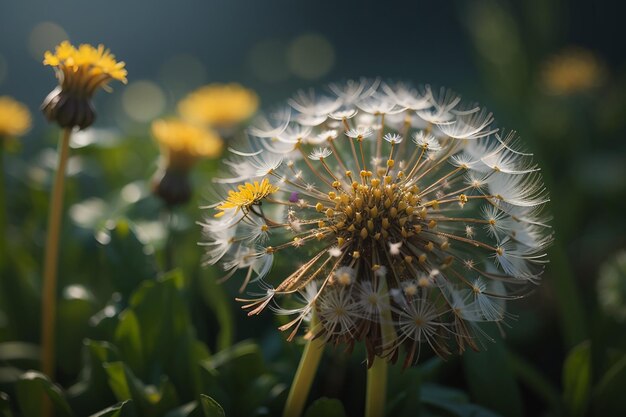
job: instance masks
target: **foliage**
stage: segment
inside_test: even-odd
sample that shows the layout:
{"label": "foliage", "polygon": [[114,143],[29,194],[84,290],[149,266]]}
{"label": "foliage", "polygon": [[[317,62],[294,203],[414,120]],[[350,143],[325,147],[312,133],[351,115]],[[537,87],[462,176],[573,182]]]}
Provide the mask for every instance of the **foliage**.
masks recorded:
{"label": "foliage", "polygon": [[[235,301],[238,283],[217,284],[222,271],[201,265],[200,230],[195,223],[205,215],[200,209],[212,178],[218,174],[218,161],[199,161],[191,176],[195,197],[184,207],[170,210],[150,193],[149,179],[157,169],[158,150],[149,138],[147,125],[140,135],[123,134],[113,129],[92,128],[90,138],[72,143],[60,253],[56,358],[58,369],[54,381],[39,372],[39,337],[42,249],[54,161],[55,129],[25,138],[18,152],[4,152],[0,181],[7,199],[0,202],[0,222],[6,222],[0,265],[0,416],[40,416],[43,398],[48,397],[57,416],[279,416],[302,349],[301,341],[287,344],[270,315],[246,317]],[[610,174],[611,152],[624,153],[624,141],[617,142],[624,125],[624,78],[615,77],[593,90],[570,96],[552,96],[540,85],[542,63],[560,41],[548,23],[560,12],[549,2],[525,2],[518,14],[509,3],[494,0],[467,4],[464,21],[476,58],[490,89],[488,100],[508,126],[523,126],[522,135],[539,158],[553,199],[551,211],[555,213],[556,244],[550,256],[552,262],[539,289],[512,311],[512,328],[483,328],[485,353],[466,352],[445,362],[423,351],[419,366],[403,371],[397,366],[391,367],[386,413],[395,417],[432,416],[593,416],[626,415],[622,390],[626,383],[626,335],[623,328],[623,305],[607,307],[597,300],[594,282],[598,275],[612,274],[602,291],[622,288],[625,281],[621,260],[611,255],[624,246],[623,232],[626,189],[622,176]],[[327,348],[304,416],[360,416],[365,387],[364,348],[357,345],[353,353]],[[165,267],[169,250],[175,268]],[[603,273],[599,265],[606,261],[609,266]]]}

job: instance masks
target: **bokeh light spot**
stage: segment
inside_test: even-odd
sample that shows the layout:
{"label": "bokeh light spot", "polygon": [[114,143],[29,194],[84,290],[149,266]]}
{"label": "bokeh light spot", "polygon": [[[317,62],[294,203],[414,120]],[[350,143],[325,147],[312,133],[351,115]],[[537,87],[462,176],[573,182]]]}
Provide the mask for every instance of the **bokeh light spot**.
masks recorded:
{"label": "bokeh light spot", "polygon": [[256,44],[250,51],[248,57],[248,64],[251,71],[259,80],[270,83],[275,83],[289,78],[289,68],[287,62],[287,43],[276,39],[267,39]]}
{"label": "bokeh light spot", "polygon": [[70,39],[67,33],[58,23],[47,21],[36,25],[31,32],[29,38],[29,51],[34,59],[39,61],[43,60],[43,56],[46,51],[54,49],[54,47],[64,40]]}
{"label": "bokeh light spot", "polygon": [[334,64],[335,58],[334,49],[328,39],[318,34],[306,34],[298,37],[290,44],[287,53],[288,65],[293,74],[301,78],[311,80],[321,78],[329,72]]}
{"label": "bokeh light spot", "polygon": [[158,116],[164,111],[166,104],[165,96],[161,88],[153,82],[145,80],[141,80],[130,84],[124,91],[122,98],[122,106],[128,117],[137,122],[146,122],[151,120]]}

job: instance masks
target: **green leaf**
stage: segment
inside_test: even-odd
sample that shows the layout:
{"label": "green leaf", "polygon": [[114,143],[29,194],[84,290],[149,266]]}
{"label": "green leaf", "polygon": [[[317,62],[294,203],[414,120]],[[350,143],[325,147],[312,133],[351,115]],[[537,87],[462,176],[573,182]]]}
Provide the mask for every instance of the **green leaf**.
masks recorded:
{"label": "green leaf", "polygon": [[115,405],[109,407],[101,411],[91,415],[90,417],[135,417],[136,414],[132,405],[132,400],[128,400],[119,403]]}
{"label": "green leaf", "polygon": [[174,386],[169,381],[166,377],[161,377],[161,383],[158,387],[144,385],[144,383],[134,375],[130,369],[122,362],[106,363],[105,368],[110,377],[109,382],[112,389],[119,401],[123,401],[128,399],[132,399],[137,412],[140,416],[159,416],[175,407],[179,402]]}
{"label": "green leaf", "polygon": [[513,352],[509,352],[509,359],[511,368],[522,383],[535,393],[538,397],[543,399],[545,403],[551,410],[554,415],[562,415],[562,404],[560,391],[553,385],[549,379],[544,376],[540,369],[536,368],[531,362],[518,355]]}
{"label": "green leaf", "polygon": [[77,383],[72,386],[67,390],[68,400],[73,410],[80,415],[87,415],[93,413],[114,402],[115,398],[109,386],[107,373],[102,365],[107,362],[113,362],[119,360],[119,355],[114,346],[106,342],[94,341],[87,339],[83,343],[83,366]]}
{"label": "green leaf", "polygon": [[199,416],[198,401],[191,401],[191,402],[184,404],[173,409],[167,412],[163,417],[191,417],[191,416],[195,417]]}
{"label": "green leaf", "polygon": [[229,415],[243,415],[250,410],[250,405],[245,402],[236,401],[237,397],[250,388],[251,381],[255,381],[267,372],[259,346],[249,341],[245,341],[235,345],[229,349],[219,352],[209,359],[201,362],[202,392],[209,392],[225,409]]}
{"label": "green leaf", "polygon": [[595,415],[602,416],[621,416],[626,415],[626,402],[624,399],[624,388],[626,385],[626,354],[621,359],[611,366],[601,379],[596,388],[593,394],[593,403]]}
{"label": "green leaf", "polygon": [[21,412],[24,417],[39,417],[43,415],[42,408],[42,399],[46,396],[50,399],[56,416],[72,416],[73,414],[60,388],[51,382],[48,377],[41,373],[36,371],[27,371],[21,377],[16,386],[16,398]]}
{"label": "green leaf", "polygon": [[127,309],[120,314],[120,320],[116,329],[114,337],[115,344],[119,349],[125,361],[132,369],[143,370],[143,356],[142,341],[140,331],[140,325],[136,315],[133,311]]}
{"label": "green leaf", "polygon": [[[472,396],[472,401],[505,416],[520,417],[524,414],[518,384],[511,369],[505,345],[501,338],[494,332],[490,336],[496,341],[489,344],[485,352],[477,352],[468,350],[462,355],[462,359],[465,376]],[[487,331],[486,327],[482,329]]]}
{"label": "green leaf", "polygon": [[56,355],[58,366],[62,372],[69,374],[76,374],[80,369],[81,365],[80,361],[81,357],[82,341],[84,337],[89,331],[89,318],[99,309],[93,296],[86,287],[79,285],[71,285],[64,288],[62,295],[58,303],[58,311],[57,322],[64,324],[57,327],[57,350]]}
{"label": "green leaf", "polygon": [[498,414],[477,405],[469,403],[469,399],[467,394],[457,389],[445,387],[432,383],[425,383],[421,385],[420,400],[424,405],[426,411],[433,411],[437,415],[441,415],[442,411],[448,414],[460,417],[498,417]]}
{"label": "green leaf", "polygon": [[590,343],[586,341],[573,348],[569,353],[564,363],[563,372],[563,400],[568,415],[575,416],[580,416],[584,415],[587,409],[589,401],[591,384],[591,354]]}
{"label": "green leaf", "polygon": [[344,417],[346,416],[344,408],[342,404],[339,400],[335,399],[328,398],[322,397],[312,403],[306,411],[303,417]]}
{"label": "green leaf", "polygon": [[0,392],[0,416],[3,417],[13,417],[13,414],[11,410],[10,398],[9,397],[6,393],[2,392]]}
{"label": "green leaf", "polygon": [[199,285],[201,294],[204,301],[214,312],[220,328],[218,335],[217,346],[217,350],[222,350],[232,346],[234,338],[234,320],[232,308],[232,304],[228,302],[229,298],[223,286],[219,284],[212,274],[209,276],[202,276],[199,280]]}
{"label": "green leaf", "polygon": [[129,308],[124,314],[131,314],[119,323],[116,333],[119,342],[123,342],[122,351],[131,353],[126,360],[134,373],[144,380],[152,380],[157,375],[166,374],[176,387],[183,401],[191,401],[200,394],[200,370],[197,364],[209,356],[206,348],[196,339],[186,301],[183,295],[184,279],[180,271],[174,271],[155,281],[147,281],[131,296]]}
{"label": "green leaf", "polygon": [[[109,376],[109,386],[119,401],[129,400],[133,398],[133,393],[131,393],[131,387],[127,378],[125,367],[122,362],[112,362],[104,365],[106,371]],[[135,393],[136,396],[140,397],[142,396]]]}
{"label": "green leaf", "polygon": [[134,225],[125,220],[120,220],[108,233],[110,239],[102,248],[103,257],[105,261],[103,263],[104,272],[111,280],[115,290],[119,292],[126,298],[145,280],[154,279],[157,273],[156,262],[153,255],[147,255],[148,252],[144,244],[138,238]]}
{"label": "green leaf", "polygon": [[224,411],[220,404],[212,398],[206,395],[202,394],[201,393],[200,398],[204,417],[225,417]]}
{"label": "green leaf", "polygon": [[22,366],[20,365],[29,364],[36,366],[38,366],[41,354],[39,346],[34,344],[23,342],[5,342],[0,344],[0,361],[6,363],[6,362],[19,364],[22,368],[28,368],[28,366]]}

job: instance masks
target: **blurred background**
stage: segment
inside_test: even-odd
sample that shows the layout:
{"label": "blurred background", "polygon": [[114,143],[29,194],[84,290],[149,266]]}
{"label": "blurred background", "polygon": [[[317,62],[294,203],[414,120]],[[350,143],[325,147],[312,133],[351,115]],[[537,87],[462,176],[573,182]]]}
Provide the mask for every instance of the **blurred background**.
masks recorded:
{"label": "blurred background", "polygon": [[[622,22],[625,9],[620,1],[499,0],[438,2],[363,1],[355,2],[322,1],[166,0],[155,3],[112,0],[105,3],[32,0],[17,2],[0,0],[0,95],[9,95],[26,104],[33,114],[33,129],[4,154],[8,246],[12,259],[3,266],[0,297],[0,390],[17,396],[14,386],[24,369],[37,368],[40,265],[58,129],[48,124],[37,108],[56,83],[52,70],[41,64],[43,53],[63,40],[105,45],[127,64],[129,85],[113,84],[113,94],[101,92],[94,98],[99,117],[93,127],[73,137],[60,268],[59,383],[70,391],[66,395],[79,416],[94,412],[79,386],[86,365],[80,353],[95,351],[84,339],[105,340],[120,346],[120,315],[145,281],[160,275],[166,243],[173,238],[176,264],[185,283],[182,297],[195,340],[224,355],[260,355],[268,368],[255,369],[254,381],[271,378],[268,388],[279,404],[298,360],[299,347],[285,344],[271,315],[248,319],[233,300],[238,283],[216,286],[219,271],[201,267],[200,229],[194,224],[206,214],[198,207],[207,201],[207,185],[219,169],[219,160],[201,161],[192,173],[193,200],[164,223],[161,202],[150,194],[149,180],[158,167],[159,149],[150,136],[151,121],[175,113],[178,100],[203,84],[237,82],[259,94],[262,109],[271,109],[300,89],[363,76],[448,87],[493,111],[498,126],[516,130],[541,164],[550,195],[556,239],[542,283],[533,294],[510,307],[517,317],[488,357],[467,355],[444,362],[426,358],[423,380],[447,387],[446,394],[503,415],[620,415],[626,404],[612,390],[626,383],[626,81],[626,40]],[[329,354],[312,395],[340,398],[349,415],[360,415],[364,372],[359,355]],[[164,374],[175,382],[185,380],[161,368],[133,366],[126,347],[117,346],[120,361],[127,363],[144,383],[157,385]],[[399,374],[394,389],[408,394],[414,385],[401,385],[417,375]],[[419,394],[426,405],[443,394],[431,385]],[[109,389],[98,407],[112,404],[121,397]],[[232,354],[233,343],[252,338],[256,342],[246,346]],[[229,374],[229,388],[250,387]],[[230,403],[231,415],[252,415]],[[497,369],[489,361],[499,357],[507,365]],[[229,392],[211,394],[228,403]],[[178,401],[153,413],[161,416]]]}

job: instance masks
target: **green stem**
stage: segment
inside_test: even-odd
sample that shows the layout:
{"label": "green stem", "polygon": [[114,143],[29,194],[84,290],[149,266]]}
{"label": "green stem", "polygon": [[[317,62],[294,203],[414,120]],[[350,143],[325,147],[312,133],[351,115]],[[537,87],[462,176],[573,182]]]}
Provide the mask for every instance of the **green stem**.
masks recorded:
{"label": "green stem", "polygon": [[174,226],[173,228],[174,216],[173,209],[168,205],[164,210],[163,219],[167,233],[166,243],[164,249],[164,268],[166,272],[171,271],[174,267]]}
{"label": "green stem", "polygon": [[286,402],[283,417],[299,417],[301,416],[323,352],[324,342],[321,338],[311,338],[306,344],[297,370]]}
{"label": "green stem", "polygon": [[387,371],[388,365],[386,360],[376,356],[372,365],[367,372],[367,385],[365,411],[365,417],[382,417],[384,414],[386,396],[387,380]]}
{"label": "green stem", "polygon": [[7,203],[5,191],[4,155],[4,139],[0,136],[0,271],[5,267],[7,246],[6,225],[6,209]]}
{"label": "green stem", "polygon": [[62,132],[58,148],[58,165],[54,180],[50,204],[48,222],[48,231],[45,250],[43,284],[42,295],[42,327],[41,331],[42,355],[41,359],[43,372],[54,381],[55,365],[55,337],[56,300],[57,288],[57,271],[60,233],[66,168],[69,152],[69,144],[71,133],[71,128],[66,128]]}
{"label": "green stem", "polygon": [[[382,417],[384,413],[387,389],[387,379],[388,365],[385,359],[376,356],[371,367],[367,370],[367,382],[365,412],[365,417]],[[397,338],[390,307],[390,301],[386,281],[383,281],[383,290],[387,295],[387,308],[382,309],[380,318],[381,334],[383,346],[388,346],[391,342]]]}

